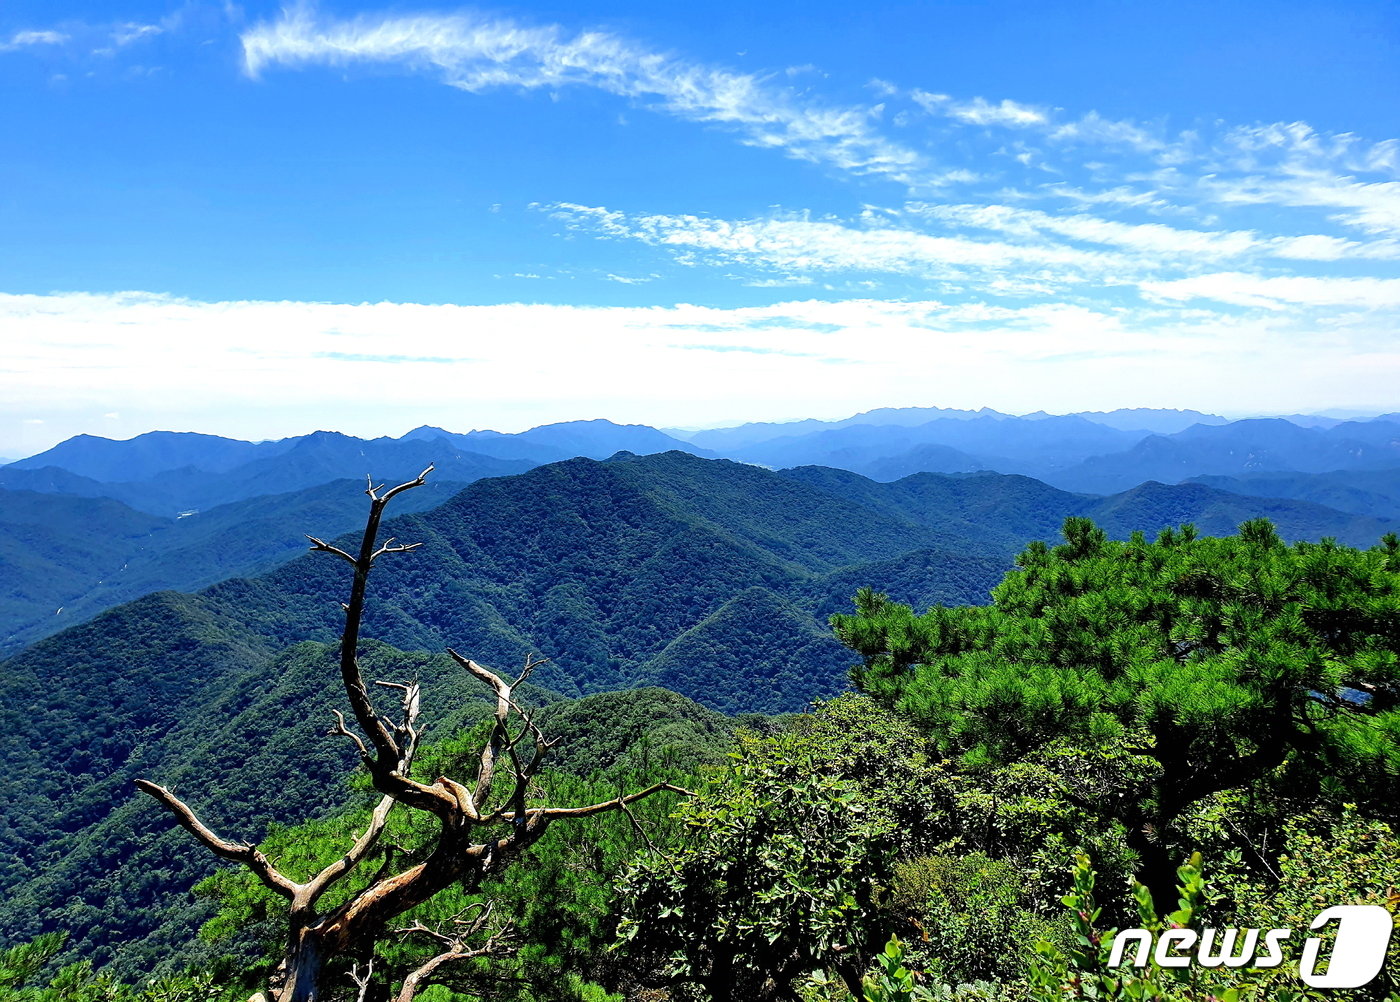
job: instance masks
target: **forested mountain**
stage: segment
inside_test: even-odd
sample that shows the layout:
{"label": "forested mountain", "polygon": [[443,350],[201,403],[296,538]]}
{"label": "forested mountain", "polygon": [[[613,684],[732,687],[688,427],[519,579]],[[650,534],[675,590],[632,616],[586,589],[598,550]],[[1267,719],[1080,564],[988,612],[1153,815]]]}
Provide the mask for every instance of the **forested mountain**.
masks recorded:
{"label": "forested mountain", "polygon": [[[362,440],[329,432],[257,445],[204,435],[153,433],[123,443],[83,436],[0,472],[0,523],[11,535],[0,548],[9,600],[0,606],[0,652],[11,650],[122,601],[163,588],[187,590],[270,567],[298,551],[298,527],[316,518],[327,534],[342,531],[354,523],[355,496],[325,482],[357,468],[402,470],[437,462],[436,481],[407,504],[411,509],[445,500],[452,484],[528,467],[547,458],[629,442],[644,450],[676,441],[650,428],[591,421],[544,426],[515,436],[482,431],[459,435],[421,427],[399,439]],[[852,424],[807,435],[774,439],[738,452],[747,460],[785,468],[815,462],[894,482],[920,470],[956,472],[1050,466],[1136,436],[1076,416],[1018,418],[968,412],[919,424]],[[1361,459],[1387,449],[1400,428],[1386,422],[1352,423],[1329,429],[1303,429],[1282,420],[1199,427],[1170,437],[1152,436],[1128,452],[1097,457],[1059,475],[1136,482],[1139,473],[1155,470],[1165,479],[1194,465],[1239,466],[1241,436],[1257,443],[1246,462],[1280,465]],[[1279,496],[1320,503],[1355,514],[1388,517],[1400,510],[1400,482],[1390,470],[1308,474],[1208,484],[1255,497]],[[1325,531],[1351,541],[1370,538],[1374,525],[1296,506],[1238,502],[1201,495],[1176,508],[1219,529],[1267,508],[1290,538],[1309,538]],[[1021,510],[1005,504],[964,519],[969,523],[926,543],[964,551],[963,542],[992,534],[1003,548],[1026,536],[1053,531],[1054,518],[1025,523]],[[1046,503],[1058,518],[1093,508],[1064,498]],[[145,472],[149,479],[100,482],[87,475],[116,476]],[[967,450],[935,444],[904,446],[930,436],[956,442]],[[993,493],[1031,489],[1002,479]],[[870,503],[908,495],[907,484]],[[33,492],[66,498],[48,505]],[[911,421],[926,411],[892,412]],[[144,513],[164,514],[161,520],[143,520]],[[1116,463],[1130,474],[1107,472]],[[69,462],[72,471],[45,464]],[[986,459],[990,447],[1005,455]]]}
{"label": "forested mountain", "polygon": [[[804,420],[669,434],[643,425],[621,425],[601,419],[555,423],[511,434],[479,429],[464,434],[424,425],[400,437],[363,440],[327,431],[273,442],[251,443],[189,433],[152,432],[121,443],[82,434],[36,456],[0,468],[0,488],[117,499],[137,510],[166,516],[271,493],[283,493],[339,478],[359,469],[436,462],[441,475],[464,482],[576,457],[603,459],[621,450],[644,455],[675,450],[706,457],[730,458],[778,469],[813,464],[849,470],[877,480],[893,481],[918,472],[964,473],[985,471],[1034,476],[1068,490],[1100,494],[1115,493],[1151,480],[1169,484],[1202,477],[1233,477],[1272,473],[1330,475],[1348,471],[1372,472],[1400,467],[1400,424],[1393,415],[1350,421],[1308,415],[1234,421],[1194,411],[1135,408],[1065,415],[1037,412],[1016,417],[988,409],[973,411],[933,408],[881,408],[836,421]],[[1346,499],[1323,481],[1314,486],[1296,481],[1280,488],[1283,496],[1323,503]],[[1400,510],[1376,497],[1356,497],[1341,507],[1355,513],[1394,517]],[[1265,497],[1262,486],[1214,481],[1212,485]]]}
{"label": "forested mountain", "polygon": [[193,433],[151,432],[122,442],[81,434],[42,453],[0,468],[0,488],[117,499],[135,510],[168,516],[262,496],[292,492],[379,469],[436,466],[439,479],[465,483],[483,477],[520,473],[539,464],[577,457],[603,459],[619,451],[646,454],[677,449],[706,455],[705,451],[642,425],[618,425],[602,419],[543,425],[515,435],[480,430],[461,435],[423,425],[398,438],[362,439],[327,430],[272,442],[252,443]]}
{"label": "forested mountain", "polygon": [[0,491],[0,629],[0,652],[16,642],[21,631],[40,631],[57,619],[65,625],[79,619],[60,620],[64,607],[99,583],[104,576],[118,572],[134,552],[139,552],[152,535],[168,525],[168,520],[133,510],[111,499],[61,496],[24,491]]}
{"label": "forested mountain", "polygon": [[[913,605],[981,603],[1027,539],[1053,537],[1068,514],[1100,518],[1116,537],[1183,521],[1225,526],[1267,512],[1289,539],[1330,535],[1367,545],[1391,524],[1294,501],[1259,501],[1197,485],[1148,485],[1108,498],[1072,494],[1020,476],[919,474],[887,485],[841,470],[807,467],[775,473],[753,465],[668,453],[552,463],[516,476],[478,480],[437,507],[392,518],[381,534],[424,546],[388,560],[376,574],[366,626],[379,676],[419,675],[442,728],[450,732],[471,714],[470,686],[438,652],[449,646],[488,664],[509,668],[532,650],[554,659],[535,674],[538,701],[658,684],[724,712],[783,712],[843,689],[852,655],[831,640],[824,621],[867,585]],[[0,930],[8,940],[32,936],[46,923],[76,930],[95,959],[109,959],[112,941],[154,929],[130,961],[134,970],[175,948],[203,906],[188,903],[167,914],[165,896],[189,884],[198,858],[151,808],[134,800],[128,783],[136,776],[183,783],[218,827],[255,838],[288,795],[310,816],[336,802],[329,779],[347,764],[345,750],[315,738],[335,700],[331,652],[346,584],[342,563],[311,553],[255,577],[228,579],[193,595],[165,591],[127,603],[28,647],[0,666],[5,813],[0,823]],[[179,553],[232,547],[262,529],[252,517],[262,502],[248,502],[203,523],[200,515],[173,523],[116,507],[131,537],[191,531]],[[345,508],[313,490],[283,512],[309,521],[285,530],[332,535]],[[80,508],[87,500],[22,497],[34,512],[53,502]],[[682,713],[712,732],[716,718],[696,708]],[[347,506],[362,504],[359,485],[345,485]],[[382,471],[410,478],[412,468]]]}
{"label": "forested mountain", "polygon": [[1400,467],[1377,470],[1338,470],[1313,474],[1278,472],[1253,473],[1236,476],[1201,476],[1190,478],[1194,482],[1243,495],[1304,500],[1342,511],[1381,517],[1393,517],[1400,509]]}
{"label": "forested mountain", "polygon": [[[329,536],[349,531],[363,521],[363,484],[343,479],[286,494],[265,496],[223,505],[172,519],[135,511],[115,500],[0,489],[0,562],[4,582],[0,589],[0,656],[118,604],[159,590],[194,590],[227,578],[261,572],[304,551],[306,544],[301,528],[314,525]],[[400,510],[405,513],[437,506],[465,486],[461,481],[437,480],[403,499]]]}
{"label": "forested mountain", "polygon": [[1220,416],[1187,409],[1140,408],[1121,408],[1105,412],[1079,412],[1074,415],[1108,427],[1126,431],[1146,431],[1156,434],[1172,434],[1196,425],[1222,425],[1229,422]]}
{"label": "forested mountain", "polygon": [[1053,537],[1065,517],[1089,517],[1119,539],[1138,529],[1151,533],[1164,526],[1193,522],[1205,533],[1228,533],[1247,518],[1266,517],[1274,521],[1283,539],[1308,540],[1331,536],[1350,545],[1367,546],[1400,524],[1400,520],[1353,515],[1308,502],[1244,496],[1194,483],[1173,485],[1150,482],[1107,497],[1066,492],[1029,477],[984,473],[961,475],[918,474],[884,485],[842,470],[807,467],[779,473],[934,529],[944,529],[976,546],[989,546],[1011,553],[1027,539]]}
{"label": "forested mountain", "polygon": [[[99,964],[115,961],[119,971],[136,973],[203,961],[195,932],[212,911],[208,902],[190,897],[188,887],[212,869],[211,860],[149,800],[136,793],[131,780],[145,777],[180,789],[208,824],[232,838],[262,840],[271,822],[291,825],[359,801],[346,782],[356,762],[348,744],[325,735],[332,708],[344,706],[331,648],[305,642],[271,657],[253,648],[214,651],[206,673],[147,679],[151,693],[147,712],[117,717],[91,715],[91,702],[51,716],[50,726],[86,726],[126,745],[127,755],[105,774],[70,757],[67,769],[22,770],[22,782],[4,787],[10,799],[3,834],[6,858],[0,932],[6,942],[29,938],[49,927],[70,930],[79,953]],[[554,708],[560,696],[527,684],[519,692],[528,705],[548,707],[540,718],[560,740],[554,765],[585,774],[596,769],[711,749],[717,759],[737,722],[670,693],[648,690],[598,695]],[[364,661],[373,678],[422,679],[429,738],[436,742],[459,734],[490,709],[480,685],[445,655],[408,654],[371,643]],[[78,675],[90,685],[109,685],[107,677],[80,664]],[[30,734],[42,753],[59,754],[61,742]],[[15,691],[6,686],[7,706]]]}
{"label": "forested mountain", "polygon": [[781,438],[792,438],[855,426],[910,426],[923,424],[936,419],[970,419],[978,417],[1007,418],[1012,416],[984,407],[976,411],[934,407],[910,407],[906,408],[879,408],[834,421],[807,419],[788,422],[753,422],[731,427],[675,434],[698,446],[712,449],[723,455],[729,455],[738,449]]}

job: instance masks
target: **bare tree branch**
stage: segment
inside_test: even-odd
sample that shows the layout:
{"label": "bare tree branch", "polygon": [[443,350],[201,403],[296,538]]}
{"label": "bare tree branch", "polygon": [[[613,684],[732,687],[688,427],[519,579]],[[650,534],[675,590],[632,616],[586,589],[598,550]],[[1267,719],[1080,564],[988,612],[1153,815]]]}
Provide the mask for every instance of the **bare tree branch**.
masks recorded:
{"label": "bare tree branch", "polygon": [[347,728],[343,713],[336,708],[331,711],[337,719],[337,725],[328,730],[327,734],[337,736],[344,736],[350,739],[355,745],[362,759],[367,762],[372,759],[364,743],[359,736],[355,734]]}
{"label": "bare tree branch", "polygon": [[358,988],[356,1002],[366,1002],[372,980],[373,968],[373,958],[368,961],[366,969],[362,976],[359,972],[359,963],[352,964],[350,975],[352,981]]}
{"label": "bare tree branch", "polygon": [[154,798],[176,818],[177,823],[217,856],[246,866],[268,888],[291,900],[296,894],[300,887],[277,870],[255,846],[234,844],[221,839],[202,823],[190,808],[166,788],[139,778],[134,784],[141,790]]}
{"label": "bare tree branch", "polygon": [[306,538],[313,544],[309,549],[314,552],[326,552],[342,558],[348,562],[353,566],[356,562],[355,558],[347,552],[317,537],[306,534]]}
{"label": "bare tree branch", "polygon": [[620,803],[617,808],[628,818],[636,832],[639,834],[649,849],[654,852],[659,852],[659,850],[626,803]]}
{"label": "bare tree branch", "polygon": [[[696,796],[693,792],[669,783],[658,783],[641,791],[611,800],[582,807],[568,808],[532,808],[523,813],[527,816],[538,816],[548,819],[568,817],[582,817],[618,809],[662,791],[667,791],[689,797]],[[514,820],[516,816],[512,811],[501,815],[504,819]]]}
{"label": "bare tree branch", "polygon": [[423,544],[419,543],[392,545],[396,537],[392,537],[371,555],[371,561],[376,560],[378,557],[387,553],[397,553],[408,552],[420,548]]}
{"label": "bare tree branch", "polygon": [[550,658],[536,657],[533,653],[527,656],[523,669],[521,673],[512,684],[511,688],[514,688],[526,680],[532,674],[534,670],[549,662]]}
{"label": "bare tree branch", "polygon": [[395,1002],[411,1002],[434,974],[445,965],[488,955],[502,954],[512,950],[504,944],[514,928],[508,923],[492,934],[481,947],[471,950],[466,949],[466,941],[482,929],[490,917],[495,905],[494,901],[487,904],[481,914],[469,923],[461,917],[462,912],[451,921],[461,928],[453,936],[415,922],[413,926],[397,930],[401,935],[422,935],[447,948],[406,976]]}
{"label": "bare tree branch", "polygon": [[320,871],[303,889],[300,896],[307,905],[312,904],[337,881],[350,872],[373,850],[383,832],[392,809],[398,802],[392,795],[384,795],[372,813],[369,826],[346,854]]}

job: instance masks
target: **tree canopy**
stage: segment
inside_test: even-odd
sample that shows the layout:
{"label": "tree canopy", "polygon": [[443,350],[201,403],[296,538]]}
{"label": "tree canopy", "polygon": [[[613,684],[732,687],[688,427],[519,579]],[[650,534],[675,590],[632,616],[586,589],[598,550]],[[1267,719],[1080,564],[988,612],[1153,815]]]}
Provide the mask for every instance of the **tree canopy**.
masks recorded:
{"label": "tree canopy", "polygon": [[1202,538],[1190,526],[1116,543],[1088,519],[1070,518],[1061,545],[1030,544],[985,607],[935,607],[921,615],[866,588],[857,595],[855,613],[831,618],[838,637],[863,658],[853,673],[858,687],[913,719],[942,750],[972,764],[1011,761],[1057,737],[1092,742],[1127,738],[1160,764],[1160,774],[1129,820],[1133,827],[1161,827],[1205,796],[1272,776],[1284,777],[1296,795],[1343,797],[1393,812],[1400,790],[1400,541],[1393,533],[1366,552],[1332,542],[1284,544],[1266,520],[1246,521],[1234,537]]}

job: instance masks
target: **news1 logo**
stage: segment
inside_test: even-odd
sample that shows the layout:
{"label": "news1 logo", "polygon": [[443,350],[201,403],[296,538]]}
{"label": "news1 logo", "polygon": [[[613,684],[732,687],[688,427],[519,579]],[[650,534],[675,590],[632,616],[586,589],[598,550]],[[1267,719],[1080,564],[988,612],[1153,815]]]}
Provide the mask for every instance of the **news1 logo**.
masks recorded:
{"label": "news1 logo", "polygon": [[[1150,956],[1162,968],[1182,968],[1197,964],[1203,967],[1253,968],[1276,968],[1285,960],[1281,944],[1293,934],[1291,929],[1204,929],[1198,934],[1195,929],[1167,929],[1156,935],[1145,929],[1125,929],[1115,935],[1108,966],[1121,966],[1130,943],[1136,945],[1130,961],[1133,967],[1145,967]],[[1310,929],[1315,931],[1334,921],[1338,923],[1335,940],[1325,965],[1325,973],[1317,973],[1323,941],[1317,937],[1306,938],[1299,963],[1299,976],[1306,985],[1317,988],[1360,988],[1375,979],[1384,965],[1395,921],[1387,908],[1375,905],[1342,905],[1326,908],[1311,922]]]}

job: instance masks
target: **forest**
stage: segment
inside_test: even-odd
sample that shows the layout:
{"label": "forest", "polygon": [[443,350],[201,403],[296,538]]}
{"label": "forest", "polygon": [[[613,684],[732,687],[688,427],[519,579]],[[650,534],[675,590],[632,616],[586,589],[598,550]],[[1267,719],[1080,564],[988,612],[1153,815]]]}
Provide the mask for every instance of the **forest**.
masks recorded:
{"label": "forest", "polygon": [[[0,957],[0,991],[16,999],[317,999],[704,1000],[1149,999],[1396,999],[1400,943],[1368,984],[1338,992],[1300,982],[1296,951],[1313,914],[1337,903],[1400,907],[1400,539],[1391,533],[1365,551],[1331,541],[1286,543],[1266,519],[1246,520],[1232,536],[1205,536],[1188,524],[1116,540],[1086,516],[1066,518],[1057,543],[1025,546],[984,605],[935,604],[923,611],[866,586],[828,624],[851,666],[849,692],[817,699],[806,712],[728,716],[660,687],[566,696],[526,680],[544,665],[531,660],[515,682],[458,654],[419,655],[384,645],[365,610],[396,591],[367,587],[369,567],[381,557],[402,569],[423,557],[413,545],[375,544],[380,498],[359,552],[314,538],[312,547],[355,565],[341,645],[305,641],[278,656],[274,691],[229,699],[233,727],[181,744],[180,790],[214,828],[264,821],[257,847],[217,837],[165,786],[138,784],[168,810],[154,827],[237,863],[207,875],[139,947],[106,964],[130,914],[113,914],[103,895],[119,885],[124,908],[152,909],[161,851],[96,876],[122,850],[83,839],[60,846],[92,885]],[[1230,938],[1213,964],[1108,966],[1116,929],[1149,930],[1298,929],[1282,966]],[[316,916],[356,916],[469,846],[475,860],[337,940],[318,960],[313,984],[298,989],[287,921],[310,923],[287,887],[310,887],[328,873]],[[337,739],[304,724],[306,699],[342,709],[348,693],[355,732],[337,712],[343,755],[310,754]],[[134,741],[139,717],[67,751],[75,772],[96,742]],[[718,656],[698,668],[721,691],[748,683]],[[403,720],[368,696],[366,678],[403,692]],[[741,592],[760,646],[774,608]],[[189,680],[170,677],[167,699],[186,699]],[[493,806],[492,770],[512,791]],[[501,829],[452,844],[446,832]],[[31,886],[31,916],[53,884]],[[47,796],[84,799],[81,781]],[[419,700],[438,716],[430,728],[418,724]],[[110,792],[140,811],[130,786]]]}

